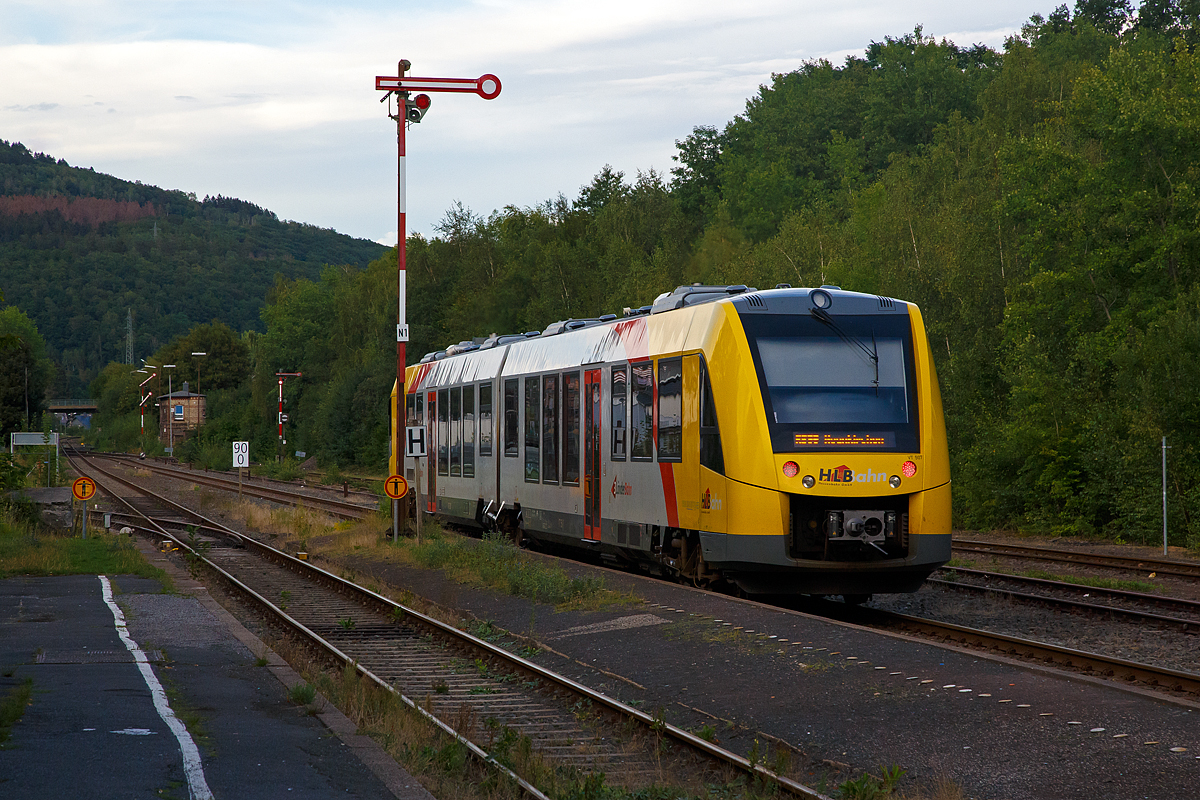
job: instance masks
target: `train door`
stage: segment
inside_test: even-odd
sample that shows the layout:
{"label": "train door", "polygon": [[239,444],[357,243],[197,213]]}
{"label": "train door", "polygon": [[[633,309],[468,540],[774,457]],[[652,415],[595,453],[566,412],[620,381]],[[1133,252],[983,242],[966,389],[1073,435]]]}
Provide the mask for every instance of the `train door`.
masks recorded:
{"label": "train door", "polygon": [[682,429],[681,462],[675,466],[674,484],[679,502],[679,527],[698,530],[705,488],[700,485],[700,443],[699,428],[700,406],[700,355],[688,355],[682,359]]}
{"label": "train door", "polygon": [[601,369],[585,370],[584,413],[584,437],[585,539],[598,542],[601,537],[601,455],[602,451],[601,430]]}
{"label": "train door", "polygon": [[438,438],[437,391],[427,392],[426,405],[427,435],[427,457],[425,461],[427,480],[426,504],[428,513],[436,513],[436,478],[438,466],[437,456],[439,443]]}

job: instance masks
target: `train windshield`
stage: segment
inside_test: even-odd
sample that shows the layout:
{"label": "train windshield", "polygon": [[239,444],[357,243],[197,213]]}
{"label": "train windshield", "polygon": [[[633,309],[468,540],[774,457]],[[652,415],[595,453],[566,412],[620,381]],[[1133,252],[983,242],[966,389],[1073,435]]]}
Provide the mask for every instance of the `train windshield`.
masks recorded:
{"label": "train windshield", "polygon": [[910,324],[907,315],[815,316],[807,315],[758,315],[744,317],[763,393],[775,451],[863,449],[912,451],[918,449]]}

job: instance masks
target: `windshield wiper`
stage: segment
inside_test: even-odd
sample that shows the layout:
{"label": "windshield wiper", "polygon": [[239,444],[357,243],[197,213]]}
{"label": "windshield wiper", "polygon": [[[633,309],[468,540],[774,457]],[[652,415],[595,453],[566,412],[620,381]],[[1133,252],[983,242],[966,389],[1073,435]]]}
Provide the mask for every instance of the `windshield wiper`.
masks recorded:
{"label": "windshield wiper", "polygon": [[863,341],[845,332],[837,323],[830,314],[823,310],[813,307],[809,312],[820,322],[830,327],[843,342],[861,351],[873,364],[875,375],[873,383],[878,397],[879,389],[879,363],[877,347],[873,328],[871,346],[867,347]]}

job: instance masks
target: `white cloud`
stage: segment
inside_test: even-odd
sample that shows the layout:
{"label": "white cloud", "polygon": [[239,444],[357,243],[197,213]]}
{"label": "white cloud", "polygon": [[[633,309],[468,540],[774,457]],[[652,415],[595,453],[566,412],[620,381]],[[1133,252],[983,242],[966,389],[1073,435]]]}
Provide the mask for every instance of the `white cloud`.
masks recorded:
{"label": "white cloud", "polygon": [[101,171],[199,194],[237,195],[291,218],[373,239],[395,234],[395,129],[372,86],[375,74],[393,74],[398,55],[411,59],[414,74],[469,78],[491,71],[503,80],[503,93],[491,102],[472,95],[437,95],[426,119],[408,132],[409,226],[427,234],[455,199],[484,214],[507,204],[531,205],[562,192],[571,198],[606,162],[632,176],[639,169],[670,170],[674,142],[699,124],[724,125],[772,73],[793,70],[805,59],[826,56],[836,63],[887,35],[899,36],[923,23],[926,35],[997,45],[1042,5],[1014,2],[978,6],[941,1],[902,5],[862,0],[838,4],[760,0],[734,5],[712,1],[620,0],[597,6],[562,0],[414,3],[353,2],[336,6],[304,2],[59,2],[49,14],[41,3],[0,0],[0,74],[17,77],[0,85],[0,136]]}

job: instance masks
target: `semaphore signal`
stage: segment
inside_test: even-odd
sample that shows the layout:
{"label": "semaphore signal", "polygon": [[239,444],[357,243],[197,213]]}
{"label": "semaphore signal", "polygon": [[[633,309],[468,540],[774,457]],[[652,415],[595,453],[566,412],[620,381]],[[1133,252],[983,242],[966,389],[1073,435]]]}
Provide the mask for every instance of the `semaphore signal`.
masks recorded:
{"label": "semaphore signal", "polygon": [[[406,312],[406,124],[421,122],[431,105],[431,98],[423,92],[472,93],[486,100],[494,99],[502,91],[499,77],[489,73],[476,78],[441,78],[406,76],[412,64],[406,58],[398,61],[398,76],[375,76],[375,88],[386,93],[379,101],[389,100],[394,94],[397,101],[397,114],[388,114],[397,124],[398,156],[398,206],[397,261],[398,311],[396,332],[397,350],[397,384],[402,409],[406,393],[405,378],[406,344],[409,338]],[[397,470],[402,463],[403,451],[400,436],[404,426],[397,424],[393,426],[392,454],[396,458]]]}

